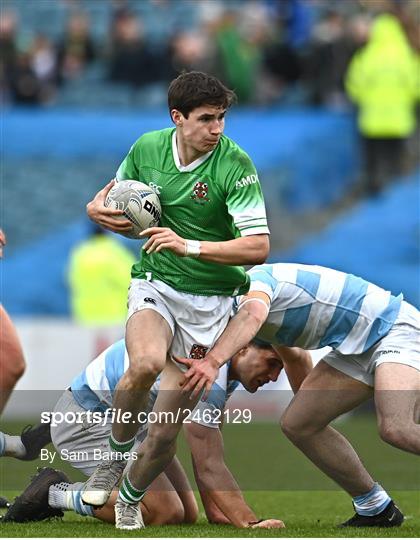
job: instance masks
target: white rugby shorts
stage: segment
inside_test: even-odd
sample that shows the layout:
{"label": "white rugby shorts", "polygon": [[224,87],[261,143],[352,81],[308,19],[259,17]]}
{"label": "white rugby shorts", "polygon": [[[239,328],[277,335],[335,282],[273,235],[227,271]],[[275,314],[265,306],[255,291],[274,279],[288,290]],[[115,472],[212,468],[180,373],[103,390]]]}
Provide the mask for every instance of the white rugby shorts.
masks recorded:
{"label": "white rugby shorts", "polygon": [[412,305],[403,300],[397,319],[387,335],[382,338],[378,343],[362,354],[344,355],[336,351],[332,351],[323,358],[327,364],[353,378],[373,387],[376,367],[385,363],[396,363],[410,366],[420,371],[420,312]]}
{"label": "white rugby shorts", "polygon": [[[127,320],[136,312],[146,309],[151,309],[159,313],[169,324],[173,337],[170,353],[176,356],[201,358],[211,348],[226,326],[229,319],[234,298],[223,296],[202,296],[177,291],[161,281],[149,281],[141,279],[131,279],[128,298],[128,313]],[[185,367],[177,364],[181,369]]]}

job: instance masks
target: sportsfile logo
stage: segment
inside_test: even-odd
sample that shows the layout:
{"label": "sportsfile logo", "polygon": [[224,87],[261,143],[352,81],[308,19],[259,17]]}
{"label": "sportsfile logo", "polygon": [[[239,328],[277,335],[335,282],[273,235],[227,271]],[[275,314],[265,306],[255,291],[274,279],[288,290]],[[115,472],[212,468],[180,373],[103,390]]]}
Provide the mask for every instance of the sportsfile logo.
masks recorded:
{"label": "sportsfile logo", "polygon": [[255,174],[251,174],[241,179],[236,181],[236,189],[238,189],[246,186],[252,184],[258,183],[259,181],[258,176]]}

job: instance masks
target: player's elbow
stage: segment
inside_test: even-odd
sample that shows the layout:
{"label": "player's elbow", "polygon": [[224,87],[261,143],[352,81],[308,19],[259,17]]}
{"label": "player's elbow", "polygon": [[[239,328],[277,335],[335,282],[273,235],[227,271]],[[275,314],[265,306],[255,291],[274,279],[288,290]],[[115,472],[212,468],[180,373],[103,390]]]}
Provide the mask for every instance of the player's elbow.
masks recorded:
{"label": "player's elbow", "polygon": [[237,317],[241,317],[244,327],[248,328],[254,331],[254,335],[259,330],[267,318],[267,309],[262,303],[258,302],[250,302],[245,305],[241,308]]}
{"label": "player's elbow", "polygon": [[261,264],[265,262],[269,254],[270,247],[269,236],[261,234],[253,236],[253,241],[252,246],[249,251],[249,260],[248,264]]}
{"label": "player's elbow", "polygon": [[9,348],[6,356],[7,362],[0,362],[0,367],[2,374],[2,386],[10,387],[16,384],[18,380],[22,377],[24,373],[26,368],[26,364],[24,358],[22,350],[18,347],[14,348]]}

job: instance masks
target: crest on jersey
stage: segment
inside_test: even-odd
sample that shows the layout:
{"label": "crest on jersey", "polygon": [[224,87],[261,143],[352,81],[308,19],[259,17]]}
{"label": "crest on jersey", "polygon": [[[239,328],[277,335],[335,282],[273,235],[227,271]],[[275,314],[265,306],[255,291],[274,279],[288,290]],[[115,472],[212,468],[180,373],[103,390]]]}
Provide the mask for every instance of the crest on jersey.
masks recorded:
{"label": "crest on jersey", "polygon": [[191,195],[191,199],[192,199],[198,204],[206,204],[204,203],[211,201],[208,197],[208,185],[206,182],[198,181],[194,184],[193,189],[193,191]]}
{"label": "crest on jersey", "polygon": [[202,346],[203,345],[194,344],[191,349],[190,353],[189,354],[189,358],[194,359],[200,359],[204,358],[208,350],[208,347]]}

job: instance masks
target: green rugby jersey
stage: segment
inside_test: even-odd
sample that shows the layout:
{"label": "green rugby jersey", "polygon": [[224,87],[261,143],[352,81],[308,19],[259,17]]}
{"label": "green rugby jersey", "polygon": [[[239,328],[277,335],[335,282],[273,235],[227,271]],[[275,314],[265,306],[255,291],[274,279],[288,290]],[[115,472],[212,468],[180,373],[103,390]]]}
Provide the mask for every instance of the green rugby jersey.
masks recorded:
{"label": "green rugby jersey", "polygon": [[[223,135],[215,149],[187,166],[181,166],[177,150],[175,127],[147,133],[135,142],[117,172],[117,180],[137,179],[151,186],[158,194],[162,208],[161,226],[170,228],[182,238],[203,241],[226,241],[241,236],[269,233],[263,197],[256,170],[249,156],[232,140]],[[132,266],[132,277],[136,278],[160,280],[179,291],[201,295],[222,295],[227,296],[246,293],[249,287],[249,278],[242,266],[229,266],[187,257],[180,257],[168,250],[148,255],[143,251],[139,261]]]}

